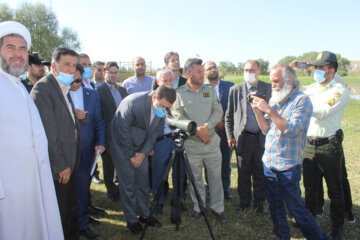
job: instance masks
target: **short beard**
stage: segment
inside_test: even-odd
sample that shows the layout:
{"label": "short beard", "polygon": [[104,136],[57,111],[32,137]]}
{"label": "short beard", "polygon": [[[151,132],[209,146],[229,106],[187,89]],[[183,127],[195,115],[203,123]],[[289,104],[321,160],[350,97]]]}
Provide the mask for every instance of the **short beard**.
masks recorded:
{"label": "short beard", "polygon": [[292,88],[292,86],[288,83],[284,82],[286,83],[281,87],[275,88],[272,89],[272,95],[270,101],[275,103],[278,104],[285,99],[286,96],[291,92]]}
{"label": "short beard", "polygon": [[207,77],[209,81],[213,81],[218,79],[218,74],[214,75],[216,76],[212,76],[210,75],[212,74],[208,75],[208,77]]}
{"label": "short beard", "polygon": [[9,65],[6,64],[6,61],[1,55],[0,59],[0,63],[2,70],[12,76],[17,77],[25,72],[26,68],[26,64],[23,65],[25,66],[18,68],[13,68]]}

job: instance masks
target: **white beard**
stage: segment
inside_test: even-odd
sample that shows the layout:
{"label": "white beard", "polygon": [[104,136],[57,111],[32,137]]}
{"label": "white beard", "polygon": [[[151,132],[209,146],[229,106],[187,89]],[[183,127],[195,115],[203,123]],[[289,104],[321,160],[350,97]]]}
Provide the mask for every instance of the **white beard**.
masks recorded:
{"label": "white beard", "polygon": [[272,89],[272,95],[270,101],[278,104],[279,103],[291,92],[292,88],[292,86],[290,84],[286,83],[281,87],[275,88]]}

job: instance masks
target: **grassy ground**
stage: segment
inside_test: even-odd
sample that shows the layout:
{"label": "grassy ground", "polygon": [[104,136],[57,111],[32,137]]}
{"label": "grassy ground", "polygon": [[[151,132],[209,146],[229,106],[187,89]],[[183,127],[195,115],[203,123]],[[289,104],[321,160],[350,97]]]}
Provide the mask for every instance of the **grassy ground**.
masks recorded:
{"label": "grassy ground", "polygon": [[[237,176],[236,163],[233,156],[232,162],[231,189],[234,199],[231,201],[225,201],[225,211],[228,217],[229,222],[225,224],[218,223],[208,209],[209,220],[215,234],[216,239],[261,239],[265,240],[273,238],[272,228],[273,226],[269,214],[264,216],[257,214],[253,209],[240,213],[234,210],[239,201],[236,190]],[[360,220],[360,191],[359,187],[360,171],[360,152],[359,148],[360,144],[359,136],[360,130],[360,101],[352,100],[346,109],[342,124],[345,135],[344,146],[348,176],[351,186],[353,201],[353,210],[356,217]],[[127,229],[120,201],[116,203],[110,201],[106,195],[106,190],[104,185],[92,184],[91,189],[93,205],[106,209],[107,214],[104,218],[96,218],[101,221],[101,225],[92,229],[99,234],[104,239],[140,239]],[[179,231],[175,231],[175,225],[170,223],[170,201],[168,196],[164,209],[164,214],[158,218],[162,224],[162,228],[157,229],[149,228],[144,239],[173,240],[180,240],[184,239],[191,240],[211,239],[203,217],[193,223],[188,217],[188,212],[183,213],[182,218],[182,223]],[[357,221],[355,224],[344,223],[344,239],[360,239],[360,225]],[[326,233],[330,233],[329,199],[325,196],[326,201],[324,217],[318,219],[320,226]],[[299,230],[291,227],[292,239],[305,239]],[[185,203],[190,211],[193,205],[189,197]],[[99,162],[101,166],[101,160]]]}

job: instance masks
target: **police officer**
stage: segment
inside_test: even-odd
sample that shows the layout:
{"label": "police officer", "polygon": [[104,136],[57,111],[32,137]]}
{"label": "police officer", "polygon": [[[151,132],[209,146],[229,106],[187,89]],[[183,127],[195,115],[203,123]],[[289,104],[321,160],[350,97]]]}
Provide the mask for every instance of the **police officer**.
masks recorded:
{"label": "police officer", "polygon": [[[224,212],[224,197],[221,176],[221,163],[220,140],[219,136],[215,133],[215,127],[221,120],[223,114],[222,107],[217,97],[216,91],[211,85],[203,84],[204,80],[204,69],[202,65],[202,60],[197,58],[189,58],[185,64],[184,68],[187,78],[187,83],[177,89],[177,97],[173,113],[175,119],[192,120],[196,122],[198,127],[195,135],[188,138],[184,143],[186,152],[187,152],[191,169],[194,175],[196,187],[198,190],[203,203],[205,204],[205,189],[202,174],[204,164],[207,170],[210,193],[210,208],[217,219],[222,222],[226,222],[227,218]],[[194,221],[200,217],[200,208],[192,185],[190,188],[190,194],[194,204],[194,210],[190,215],[190,219]]]}
{"label": "police officer", "polygon": [[310,98],[313,105],[313,111],[307,135],[307,139],[303,155],[303,175],[305,190],[305,197],[306,207],[315,215],[318,208],[319,190],[319,183],[322,173],[326,181],[330,200],[330,213],[332,225],[332,239],[342,239],[344,218],[344,195],[342,183],[342,166],[344,159],[344,155],[342,145],[343,134],[341,128],[341,119],[350,98],[349,91],[341,84],[335,82],[334,78],[338,65],[337,59],[334,53],[327,51],[323,51],[318,55],[317,60],[309,64],[315,67],[314,78],[316,82],[308,87],[305,92]]}
{"label": "police officer", "polygon": [[26,78],[22,80],[21,80],[28,92],[30,93],[30,92],[37,81],[41,79],[44,75],[45,71],[45,63],[47,62],[42,61],[42,60],[37,52],[33,52],[28,54],[28,61],[29,63],[27,67],[27,71]]}

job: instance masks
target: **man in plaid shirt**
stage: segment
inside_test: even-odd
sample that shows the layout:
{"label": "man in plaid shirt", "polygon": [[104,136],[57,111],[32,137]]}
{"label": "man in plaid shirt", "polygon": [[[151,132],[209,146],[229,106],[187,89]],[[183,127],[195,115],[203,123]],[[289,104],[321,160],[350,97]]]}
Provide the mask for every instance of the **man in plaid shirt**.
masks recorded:
{"label": "man in plaid shirt", "polygon": [[255,92],[250,99],[259,127],[266,136],[265,149],[263,157],[264,174],[266,179],[266,186],[268,195],[269,207],[274,226],[275,239],[290,239],[291,236],[285,212],[284,200],[292,216],[294,217],[306,239],[329,239],[319,227],[314,217],[306,207],[301,198],[301,192],[299,184],[301,177],[302,151],[305,145],[306,134],[312,112],[312,105],[310,99],[298,90],[299,82],[294,71],[290,66],[281,64],[273,67],[270,73],[270,79],[272,83],[272,96],[268,105],[264,99],[257,97]]}

